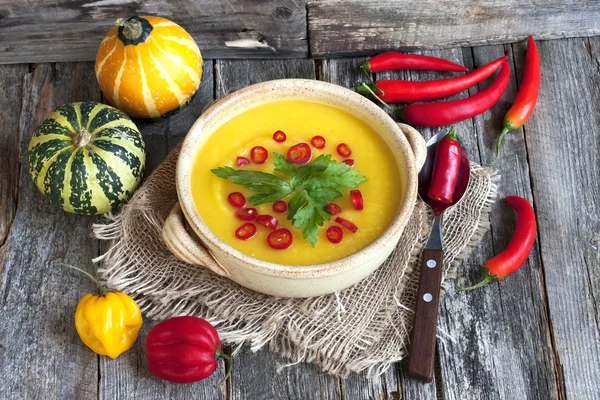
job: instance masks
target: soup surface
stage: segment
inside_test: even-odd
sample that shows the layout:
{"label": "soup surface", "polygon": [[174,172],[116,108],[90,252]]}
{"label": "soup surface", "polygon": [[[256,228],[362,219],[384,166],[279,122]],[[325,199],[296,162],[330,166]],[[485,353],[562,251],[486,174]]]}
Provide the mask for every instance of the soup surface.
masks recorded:
{"label": "soup surface", "polygon": [[[280,264],[295,265],[317,264],[339,259],[355,253],[371,243],[387,229],[397,213],[404,191],[404,183],[394,157],[384,141],[369,126],[350,114],[333,107],[312,102],[291,100],[274,102],[258,106],[235,117],[217,129],[199,151],[194,162],[191,178],[192,193],[195,205],[205,223],[219,238],[239,251],[259,259]],[[301,142],[311,144],[311,138],[317,135],[326,139],[326,146],[320,150],[311,145],[312,161],[321,154],[331,154],[333,159],[340,162],[347,158],[354,160],[354,168],[368,179],[358,187],[364,202],[363,210],[355,210],[348,189],[342,190],[343,196],[333,201],[343,209],[339,215],[359,227],[355,233],[336,223],[334,216],[321,227],[316,245],[312,247],[302,236],[301,229],[294,228],[286,215],[273,212],[272,203],[255,206],[259,214],[267,214],[278,218],[278,228],[288,228],[293,234],[293,244],[287,249],[277,250],[270,247],[266,240],[271,230],[253,221],[257,233],[250,239],[242,240],[235,236],[236,229],[246,222],[235,217],[236,209],[228,202],[228,194],[239,191],[247,198],[255,193],[229,180],[217,177],[210,170],[222,166],[273,173],[273,153],[279,153],[285,157],[290,147]],[[256,146],[262,146],[269,151],[268,159],[262,164],[252,163],[238,167],[237,156],[251,159],[250,150]],[[326,229],[331,226],[339,226],[344,233],[341,243],[331,243],[326,236]],[[340,156],[335,148],[341,143],[347,144],[353,153],[347,157]],[[274,141],[273,133],[282,130],[287,137],[284,143]],[[290,195],[283,199],[288,202]],[[247,207],[254,207],[248,202]]]}

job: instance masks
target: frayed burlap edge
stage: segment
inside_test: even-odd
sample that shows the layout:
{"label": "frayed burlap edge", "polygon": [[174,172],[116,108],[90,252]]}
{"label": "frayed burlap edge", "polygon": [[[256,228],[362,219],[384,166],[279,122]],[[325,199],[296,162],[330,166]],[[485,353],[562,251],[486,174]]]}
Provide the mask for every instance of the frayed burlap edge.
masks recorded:
{"label": "frayed burlap edge", "polygon": [[[177,200],[175,189],[175,171],[178,149],[175,149],[153,173],[118,215],[106,215],[105,222],[92,226],[97,239],[111,241],[106,253],[94,261],[102,263],[97,273],[110,287],[127,293],[135,298],[147,318],[160,320],[179,315],[197,315],[210,321],[218,330],[223,341],[234,346],[234,355],[246,343],[255,351],[268,344],[270,349],[288,359],[291,365],[301,362],[314,362],[322,371],[341,376],[367,369],[371,376],[382,373],[407,354],[418,282],[418,269],[421,251],[431,228],[432,213],[419,199],[398,246],[382,267],[361,282],[339,293],[308,299],[288,299],[271,297],[248,290],[201,267],[186,264],[176,259],[162,243],[161,232],[164,221]],[[444,288],[455,275],[457,264],[477,245],[489,227],[488,214],[496,197],[498,173],[473,164],[469,187],[464,199],[444,216],[445,259],[444,264]]]}

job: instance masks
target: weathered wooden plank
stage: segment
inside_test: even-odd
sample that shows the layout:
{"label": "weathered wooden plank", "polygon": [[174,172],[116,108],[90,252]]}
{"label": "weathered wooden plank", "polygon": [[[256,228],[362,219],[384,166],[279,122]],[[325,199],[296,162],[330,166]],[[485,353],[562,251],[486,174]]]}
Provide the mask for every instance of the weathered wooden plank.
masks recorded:
{"label": "weathered wooden plank", "polygon": [[13,220],[17,205],[19,172],[20,166],[20,154],[19,119],[22,102],[22,84],[24,76],[28,73],[28,64],[18,64],[9,66],[0,66],[0,143],[3,143],[0,147],[0,246],[3,244]]}
{"label": "weathered wooden plank", "polygon": [[[595,399],[600,397],[600,317],[598,313],[600,305],[600,261],[598,247],[598,234],[600,230],[600,189],[597,182],[600,171],[600,116],[598,109],[600,102],[600,71],[597,64],[600,54],[600,38],[591,38],[538,43],[542,65],[542,81],[539,103],[524,129],[529,159],[531,180],[538,218],[538,229],[544,275],[556,354],[563,369],[567,398]],[[518,66],[522,69],[522,58],[518,58]]]}
{"label": "weathered wooden plank", "polygon": [[[200,382],[186,385],[178,385],[164,381],[151,375],[147,366],[145,347],[146,332],[159,321],[145,320],[137,342],[130,350],[114,360],[104,357],[100,357],[100,399],[192,399],[226,399],[226,385],[216,386],[219,381],[225,376],[225,369],[222,365],[212,376]],[[213,63],[205,63],[203,81],[199,92],[194,98],[187,108],[170,117],[157,121],[137,121],[138,127],[143,134],[147,150],[147,163],[146,174],[150,173],[162,160],[170,150],[178,144],[203,110],[213,99]]]}
{"label": "weathered wooden plank", "polygon": [[[450,290],[443,304],[440,317],[440,328],[452,335],[456,341],[446,338],[445,344],[438,345],[444,394],[445,399],[512,398],[527,399],[559,399],[549,328],[544,303],[545,296],[538,248],[536,247],[525,266],[517,273],[498,283],[470,293],[460,293]],[[494,204],[490,217],[491,229],[471,257],[464,261],[458,269],[459,282],[463,285],[479,280],[479,268],[484,261],[503,249],[509,241],[514,229],[515,212],[500,201]],[[489,162],[493,159],[492,144],[501,128],[503,116],[514,98],[517,88],[514,68],[509,86],[500,102],[489,111],[472,119],[474,136],[467,138],[473,159],[479,162]],[[504,147],[504,157],[496,164],[503,175],[499,183],[499,198],[512,194],[521,195],[531,200],[529,169],[522,131],[514,133]],[[508,52],[513,66],[511,45],[473,48],[473,52],[465,51],[465,63],[470,67],[473,63],[480,66]],[[489,80],[478,87],[483,88],[489,85]],[[478,92],[476,87],[469,94]]]}
{"label": "weathered wooden plank", "polygon": [[[279,373],[275,372],[280,364],[286,364],[286,360],[270,352],[264,348],[253,354],[247,347],[234,357],[234,366],[232,380],[231,399],[304,399],[339,398],[337,380],[319,372],[313,365],[302,363],[284,369]],[[252,84],[272,79],[291,78],[315,78],[315,66],[313,60],[289,60],[285,61],[273,60],[217,60],[215,67],[215,74],[217,93],[217,97],[221,97],[227,94]]]}
{"label": "weathered wooden plank", "polygon": [[[341,389],[344,399],[376,399],[401,398],[401,394],[399,378],[395,366],[388,369],[385,373],[373,379],[369,379],[367,372],[358,374],[354,373],[341,380]],[[349,88],[353,87],[365,80],[364,74],[360,71],[359,67],[367,58],[357,57],[355,58],[350,58],[323,60],[321,67],[321,79],[325,81],[333,83]]]}
{"label": "weathered wooden plank", "polygon": [[532,34],[541,39],[552,39],[570,37],[599,35],[600,31],[600,3],[595,1],[590,2],[554,0],[543,1],[493,0],[474,2],[466,0],[394,1],[376,1],[362,0],[350,2],[338,0],[321,0],[308,2],[308,19],[310,51],[313,56],[324,57],[335,55],[363,54],[390,49],[431,49],[513,42]]}
{"label": "weathered wooden plank", "polygon": [[90,2],[82,0],[64,0],[49,2],[38,0],[32,2],[0,0],[0,63],[44,62],[57,61],[87,61],[95,59],[97,48],[105,34],[118,18],[136,15],[159,15],[173,20],[186,28],[197,42],[204,56],[210,58],[282,58],[305,57],[308,53],[306,26],[306,8],[304,1],[284,0],[261,2],[204,0],[200,2],[189,0],[168,2],[156,0],[145,1],[125,0],[99,0]]}
{"label": "weathered wooden plank", "polygon": [[19,178],[19,198],[16,216],[4,246],[0,250],[0,263],[2,270],[0,294],[0,352],[2,361],[0,365],[0,399],[63,399],[67,398],[88,399],[96,398],[98,389],[98,358],[79,340],[73,321],[76,305],[85,292],[93,291],[94,285],[71,271],[53,266],[59,260],[93,271],[89,260],[97,254],[97,249],[88,232],[92,219],[66,213],[56,208],[40,194],[31,179],[27,167],[27,148],[32,131],[47,114],[60,104],[81,99],[99,100],[99,90],[95,82],[91,64],[65,64],[56,66],[45,64],[37,66],[32,74],[27,74],[24,82],[22,108],[18,133],[12,132],[20,138],[19,147],[11,150],[20,153],[22,167]]}

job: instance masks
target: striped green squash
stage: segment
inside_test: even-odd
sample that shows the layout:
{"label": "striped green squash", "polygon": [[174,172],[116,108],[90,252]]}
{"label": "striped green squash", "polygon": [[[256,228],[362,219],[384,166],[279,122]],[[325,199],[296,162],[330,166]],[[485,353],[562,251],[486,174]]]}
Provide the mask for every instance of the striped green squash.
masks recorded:
{"label": "striped green squash", "polygon": [[129,199],[141,181],[145,165],[145,147],[141,134],[131,119],[123,112],[107,105],[91,102],[82,102],[62,105],[53,112],[36,128],[28,148],[28,162],[31,175],[39,190],[50,198],[53,203],[68,212],[85,215],[100,214],[114,209]]}

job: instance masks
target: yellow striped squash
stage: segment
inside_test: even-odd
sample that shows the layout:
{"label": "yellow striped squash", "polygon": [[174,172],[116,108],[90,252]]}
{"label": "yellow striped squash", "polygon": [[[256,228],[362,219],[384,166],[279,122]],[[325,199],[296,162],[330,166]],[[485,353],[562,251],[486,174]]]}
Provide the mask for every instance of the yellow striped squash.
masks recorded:
{"label": "yellow striped squash", "polygon": [[141,135],[135,124],[124,112],[107,105],[91,102],[82,102],[62,105],[55,110],[36,128],[28,148],[28,162],[30,173],[38,189],[50,198],[53,203],[68,212],[85,215],[99,214],[115,209],[130,197],[141,181],[145,165],[145,146]]}
{"label": "yellow striped squash", "polygon": [[119,19],[115,27],[111,28],[101,43],[96,56],[95,71],[99,85],[106,99],[112,104],[124,111],[133,118],[156,118],[185,106],[196,92],[201,82],[203,61],[199,48],[191,35],[180,26],[167,19],[154,16],[135,16],[125,20]]}

